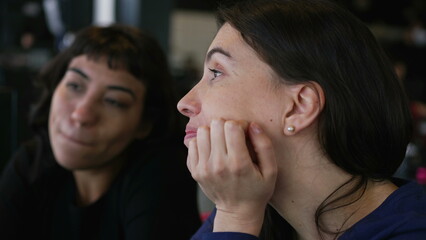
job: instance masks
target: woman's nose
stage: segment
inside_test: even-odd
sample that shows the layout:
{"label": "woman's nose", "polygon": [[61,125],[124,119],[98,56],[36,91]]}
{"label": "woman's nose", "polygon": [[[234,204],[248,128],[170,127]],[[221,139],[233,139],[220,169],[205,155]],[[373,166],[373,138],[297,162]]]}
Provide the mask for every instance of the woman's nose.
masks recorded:
{"label": "woman's nose", "polygon": [[192,117],[200,113],[201,109],[201,105],[200,103],[195,96],[195,93],[194,88],[189,92],[178,102],[177,107],[180,113],[188,117]]}
{"label": "woman's nose", "polygon": [[96,101],[89,99],[81,99],[81,100],[77,102],[73,111],[71,115],[71,119],[76,123],[81,126],[88,126],[92,125],[97,122],[98,118],[96,103]]}

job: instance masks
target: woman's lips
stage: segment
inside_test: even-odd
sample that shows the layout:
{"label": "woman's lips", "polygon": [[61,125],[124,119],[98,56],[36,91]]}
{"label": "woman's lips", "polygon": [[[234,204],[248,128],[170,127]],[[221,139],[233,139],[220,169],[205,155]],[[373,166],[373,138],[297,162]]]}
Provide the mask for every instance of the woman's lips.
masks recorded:
{"label": "woman's lips", "polygon": [[62,132],[61,135],[66,139],[69,141],[79,145],[88,146],[92,146],[93,144],[92,142],[86,141],[80,138],[76,138],[78,137],[68,135]]}
{"label": "woman's lips", "polygon": [[186,131],[185,140],[192,138],[197,136],[197,132],[195,131]]}
{"label": "woman's lips", "polygon": [[188,140],[197,136],[197,128],[189,127],[187,127],[185,131],[186,134],[184,139],[185,143],[186,141],[190,141]]}

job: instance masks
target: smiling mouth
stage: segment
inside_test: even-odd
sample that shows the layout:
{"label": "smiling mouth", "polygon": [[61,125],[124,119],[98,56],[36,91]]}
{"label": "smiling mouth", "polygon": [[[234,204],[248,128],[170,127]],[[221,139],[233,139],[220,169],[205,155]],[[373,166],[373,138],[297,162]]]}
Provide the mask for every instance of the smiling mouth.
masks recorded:
{"label": "smiling mouth", "polygon": [[93,144],[93,143],[88,142],[80,140],[81,139],[77,139],[69,136],[63,133],[61,133],[62,136],[69,141],[76,144],[89,147],[94,145]]}

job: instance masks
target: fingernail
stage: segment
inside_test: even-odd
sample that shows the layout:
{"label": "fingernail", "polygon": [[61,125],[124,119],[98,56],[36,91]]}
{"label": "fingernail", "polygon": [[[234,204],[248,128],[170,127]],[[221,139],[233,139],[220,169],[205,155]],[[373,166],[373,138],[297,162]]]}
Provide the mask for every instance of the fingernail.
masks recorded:
{"label": "fingernail", "polygon": [[257,134],[262,133],[262,130],[259,125],[255,123],[251,123],[250,125],[250,129],[253,133]]}

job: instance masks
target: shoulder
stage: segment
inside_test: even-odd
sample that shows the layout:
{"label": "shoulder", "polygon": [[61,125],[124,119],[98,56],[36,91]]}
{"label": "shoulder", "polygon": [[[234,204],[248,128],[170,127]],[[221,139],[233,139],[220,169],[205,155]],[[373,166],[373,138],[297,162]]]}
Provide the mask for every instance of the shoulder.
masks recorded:
{"label": "shoulder", "polygon": [[14,156],[10,159],[2,173],[0,181],[0,195],[10,198],[19,198],[23,200],[27,199],[24,195],[40,199],[41,204],[45,201],[40,198],[53,195],[53,190],[61,187],[62,180],[68,177],[69,175],[66,170],[59,167],[54,160],[53,155],[50,151],[49,141],[45,142],[40,137],[36,137],[21,145],[19,149],[15,152]]}
{"label": "shoulder", "polygon": [[[42,155],[40,155],[42,147],[41,143],[36,140],[32,140],[22,145],[19,149],[9,161],[1,176],[0,185],[0,222],[3,227],[1,233],[10,234],[12,240],[18,236],[25,235],[30,232],[35,236],[43,229],[41,228],[47,218],[49,210],[51,197],[55,196],[52,186],[57,186],[61,187],[60,182],[56,179],[53,180],[45,174],[50,171],[43,170],[43,164],[37,161],[44,159]],[[22,228],[30,229],[27,231],[22,232]]]}
{"label": "shoulder", "polygon": [[426,239],[426,192],[421,186],[414,182],[410,182],[403,185],[386,199],[383,204],[369,215],[357,223],[339,239],[344,239]]}
{"label": "shoulder", "polygon": [[377,219],[375,220],[365,221],[356,225],[341,236],[338,240],[355,239],[386,239],[393,240],[402,239],[400,240],[409,239],[426,239],[426,216],[421,214],[406,213],[408,214],[394,215],[382,220]]}
{"label": "shoulder", "polygon": [[36,161],[37,152],[39,152],[42,147],[42,143],[36,138],[35,138],[22,144],[19,148],[14,154],[11,159],[9,159],[3,171],[2,176],[2,181],[4,181],[12,174],[16,174],[27,180],[28,180],[30,174],[35,167]]}
{"label": "shoulder", "polygon": [[[35,150],[35,142],[31,141],[22,145],[14,154],[14,155],[7,163],[2,173],[0,183],[0,198],[8,199],[15,200],[14,197],[16,196],[24,195],[24,193],[29,193],[29,182],[31,170],[34,164],[34,157],[33,157]],[[22,196],[22,199],[26,197]]]}

